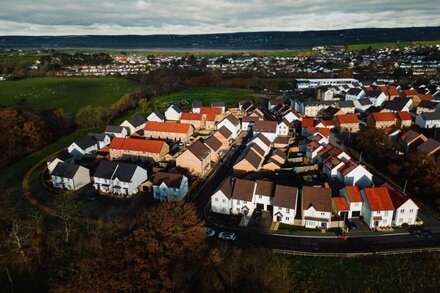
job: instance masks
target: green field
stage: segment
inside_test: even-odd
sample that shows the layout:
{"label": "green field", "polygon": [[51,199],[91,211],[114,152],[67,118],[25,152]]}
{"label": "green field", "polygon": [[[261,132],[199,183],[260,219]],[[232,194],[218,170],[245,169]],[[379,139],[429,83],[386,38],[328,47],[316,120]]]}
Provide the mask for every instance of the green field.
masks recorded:
{"label": "green field", "polygon": [[136,82],[120,78],[107,77],[99,78],[88,77],[72,78],[30,78],[14,81],[6,81],[0,82],[0,105],[7,106],[14,106],[20,99],[25,98],[30,105],[40,110],[58,107],[63,108],[66,113],[73,113],[78,111],[78,109],[87,105],[97,106],[110,105],[119,100],[122,96],[138,87]]}
{"label": "green field", "polygon": [[18,56],[0,56],[0,64],[10,62],[16,63],[27,62],[33,62],[40,59],[42,57],[40,56],[34,55],[30,55],[20,56],[16,55]]}
{"label": "green field", "polygon": [[187,105],[191,106],[192,100],[202,100],[205,106],[209,106],[211,101],[224,101],[227,106],[238,107],[238,101],[243,100],[255,100],[256,97],[249,91],[243,89],[231,88],[203,87],[198,88],[191,88],[180,91],[170,95],[164,96],[157,98],[155,103],[158,108],[162,108],[166,107],[171,104],[180,104]]}
{"label": "green field", "polygon": [[348,49],[351,51],[355,51],[363,49],[370,47],[374,49],[391,48],[399,48],[408,46],[427,45],[433,45],[440,44],[440,41],[417,41],[415,42],[394,42],[380,43],[358,44],[354,44],[348,45]]}

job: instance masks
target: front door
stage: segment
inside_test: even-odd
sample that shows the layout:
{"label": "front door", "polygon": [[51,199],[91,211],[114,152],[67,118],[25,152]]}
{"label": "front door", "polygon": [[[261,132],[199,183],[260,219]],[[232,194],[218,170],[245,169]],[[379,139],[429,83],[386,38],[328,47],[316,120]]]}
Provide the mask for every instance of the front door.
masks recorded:
{"label": "front door", "polygon": [[374,221],[374,225],[375,227],[379,226],[379,221]]}
{"label": "front door", "polygon": [[360,217],[360,211],[353,211],[352,213],[352,217]]}
{"label": "front door", "polygon": [[256,209],[263,210],[264,210],[264,204],[257,203],[256,208]]}
{"label": "front door", "polygon": [[279,222],[282,221],[282,218],[279,214],[277,217],[277,221]]}

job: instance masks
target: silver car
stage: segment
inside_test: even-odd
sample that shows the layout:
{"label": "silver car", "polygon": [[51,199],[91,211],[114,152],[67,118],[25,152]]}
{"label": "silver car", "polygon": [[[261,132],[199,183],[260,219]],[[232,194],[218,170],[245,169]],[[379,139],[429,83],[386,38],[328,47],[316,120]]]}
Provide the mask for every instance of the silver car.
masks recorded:
{"label": "silver car", "polygon": [[225,240],[228,240],[233,241],[237,238],[236,237],[235,233],[229,232],[221,232],[220,234],[219,232],[218,238]]}

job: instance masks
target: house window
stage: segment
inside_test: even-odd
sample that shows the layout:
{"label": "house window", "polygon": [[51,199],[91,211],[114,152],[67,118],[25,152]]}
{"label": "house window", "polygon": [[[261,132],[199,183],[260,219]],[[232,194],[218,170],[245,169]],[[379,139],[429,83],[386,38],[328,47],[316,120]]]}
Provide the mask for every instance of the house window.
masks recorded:
{"label": "house window", "polygon": [[387,224],[387,220],[385,220],[387,219],[383,220],[383,224],[386,225]]}
{"label": "house window", "polygon": [[413,211],[415,210],[411,209],[410,208],[409,213],[413,213]]}
{"label": "house window", "polygon": [[321,216],[324,216],[326,214],[323,212],[321,212]]}
{"label": "house window", "polygon": [[386,216],[388,216],[388,211],[385,211],[384,214]]}
{"label": "house window", "polygon": [[240,208],[236,208],[236,211],[239,212],[240,210]]}
{"label": "house window", "polygon": [[358,201],[357,203],[356,201],[355,206],[358,207],[359,205]]}
{"label": "house window", "polygon": [[286,220],[289,220],[289,217],[286,217]]}
{"label": "house window", "polygon": [[403,212],[406,210],[402,209],[400,211],[401,213],[405,213]]}
{"label": "house window", "polygon": [[290,209],[286,208],[286,213],[290,213]]}
{"label": "house window", "polygon": [[225,201],[227,200],[223,199],[223,203],[227,202]]}
{"label": "house window", "polygon": [[247,204],[247,201],[243,201],[243,204]]}
{"label": "house window", "polygon": [[259,195],[259,198],[262,199],[262,195]]}
{"label": "house window", "polygon": [[236,203],[239,204],[240,204],[240,200],[237,200]]}
{"label": "house window", "polygon": [[215,201],[218,202],[218,198],[215,198]]}

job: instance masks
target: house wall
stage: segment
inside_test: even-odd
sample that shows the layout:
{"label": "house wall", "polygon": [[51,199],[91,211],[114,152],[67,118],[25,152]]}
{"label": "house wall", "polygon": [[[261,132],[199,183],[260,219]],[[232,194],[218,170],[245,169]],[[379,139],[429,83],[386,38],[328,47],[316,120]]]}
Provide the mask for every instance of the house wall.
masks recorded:
{"label": "house wall", "polygon": [[230,215],[231,211],[232,205],[232,200],[228,199],[223,193],[220,189],[211,196],[211,209],[213,212]]}
{"label": "house wall", "polygon": [[277,222],[278,221],[281,223],[292,225],[294,225],[295,220],[296,210],[295,209],[291,209],[275,206],[274,205],[273,216],[273,222]]}
{"label": "house wall", "polygon": [[98,151],[98,149],[97,145],[94,145],[84,150],[82,150],[76,143],[72,143],[68,148],[68,152],[76,159],[80,159],[86,154],[90,154],[94,153]]}
{"label": "house wall", "polygon": [[180,185],[179,188],[173,188],[169,187],[164,183],[158,186],[159,185],[153,185],[153,195],[155,199],[158,199],[162,201],[165,200],[179,201],[180,200],[188,193],[188,179],[187,177],[183,177]]}
{"label": "house wall", "polygon": [[[317,211],[313,208],[315,207],[309,207],[311,208],[305,210],[303,209],[302,221],[302,225],[306,227],[307,228],[312,228],[321,227],[321,223],[325,223],[325,227],[329,227],[331,219],[331,212]],[[319,221],[307,220],[305,220],[305,217],[309,217],[320,218],[328,220],[328,222],[323,221],[323,222]]]}
{"label": "house wall", "polygon": [[178,113],[171,108],[168,108],[165,113],[166,120],[175,121],[179,121],[180,119],[181,113]]}
{"label": "house wall", "polygon": [[222,144],[223,147],[226,148],[229,146],[229,141],[224,136],[217,132],[215,132],[214,135]]}
{"label": "house wall", "polygon": [[66,178],[52,175],[52,183],[54,188],[70,190],[75,190],[75,186],[73,180],[69,178]]}
{"label": "house wall", "polygon": [[260,165],[258,169],[257,169],[246,160],[243,159],[238,163],[233,166],[233,170],[235,171],[244,172],[249,172],[258,171],[261,167]]}
{"label": "house wall", "polygon": [[190,136],[194,133],[193,132],[192,128],[190,128],[187,133],[166,132],[154,131],[144,131],[144,137],[149,138],[164,139],[168,139],[176,141],[182,141],[186,142],[189,141]]}
{"label": "house wall", "polygon": [[77,190],[90,183],[91,181],[90,177],[90,173],[89,169],[80,166],[77,171],[74,177],[73,178],[74,189]]}
{"label": "house wall", "polygon": [[419,115],[416,117],[415,124],[422,128],[439,128],[440,126],[440,120],[426,120],[428,121],[423,120],[421,115]]}
{"label": "house wall", "polygon": [[353,170],[348,174],[344,177],[342,181],[347,185],[354,185],[358,186],[362,188],[371,186],[372,184],[372,174],[367,171],[363,168],[360,168],[359,166]]}
{"label": "house wall", "polygon": [[251,216],[255,210],[254,197],[252,201],[246,201],[234,199],[230,200],[232,201],[232,208],[231,213],[236,215],[241,214],[243,214],[244,209],[242,208],[247,207],[248,209],[248,211],[247,216]]}
{"label": "house wall", "polygon": [[239,123],[237,126],[236,126],[232,124],[229,120],[225,119],[221,121],[216,125],[216,129],[218,130],[222,127],[225,126],[228,130],[232,132],[232,138],[235,139],[236,139],[239,133],[241,128]]}
{"label": "house wall", "polygon": [[126,121],[125,121],[119,126],[128,127],[130,131],[130,135],[131,135],[136,132],[144,128],[145,127],[145,123],[144,123],[137,127],[133,127],[131,124]]}
{"label": "house wall", "polygon": [[209,155],[202,161],[195,157],[189,150],[185,150],[181,155],[177,157],[176,161],[176,165],[187,169],[192,173],[200,175],[204,175],[205,174],[209,171],[211,159]]}
{"label": "house wall", "polygon": [[289,135],[289,126],[283,123],[277,125],[277,130],[276,135],[279,136],[283,137],[283,136],[285,137]]}
{"label": "house wall", "polygon": [[110,155],[110,160],[112,160],[124,158],[130,158],[143,161],[153,161],[155,162],[160,161],[164,159],[165,155],[169,153],[169,147],[167,144],[163,144],[163,146],[160,152],[161,153],[153,153],[149,152],[137,151],[118,149],[110,149],[109,153]]}
{"label": "house wall", "polygon": [[408,199],[403,205],[395,209],[393,220],[393,224],[397,226],[400,226],[405,223],[409,225],[414,225],[416,221],[418,213],[418,206],[410,199]]}

